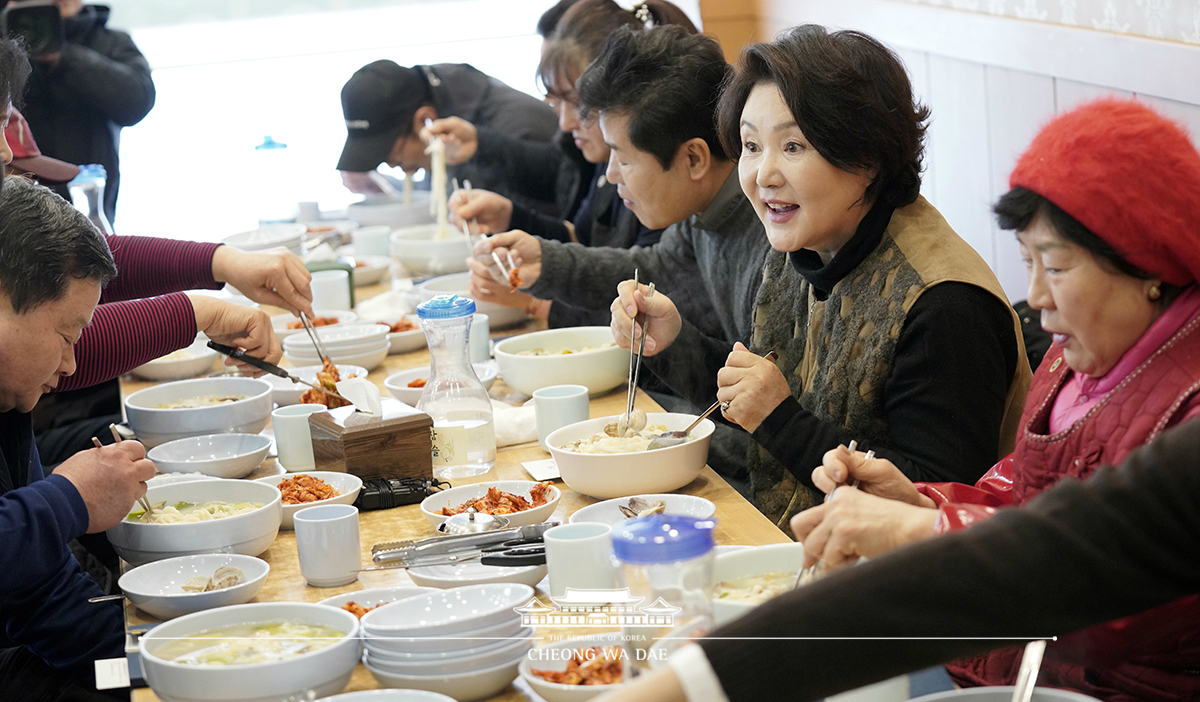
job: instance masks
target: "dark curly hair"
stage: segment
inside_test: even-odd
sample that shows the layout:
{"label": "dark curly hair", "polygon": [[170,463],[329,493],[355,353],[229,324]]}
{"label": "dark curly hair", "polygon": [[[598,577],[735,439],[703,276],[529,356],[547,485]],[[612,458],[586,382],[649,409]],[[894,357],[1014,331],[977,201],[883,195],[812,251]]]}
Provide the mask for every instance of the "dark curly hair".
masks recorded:
{"label": "dark curly hair", "polygon": [[843,171],[876,170],[877,174],[866,190],[865,197],[869,203],[882,202],[898,208],[914,202],[919,195],[922,160],[929,108],[915,101],[907,72],[898,57],[880,42],[861,32],[847,30],[830,32],[820,25],[802,25],[786,31],[773,41],[746,46],[723,93],[718,111],[720,137],[726,151],[735,157],[741,154],[740,123],[742,111],[752,89],[760,83],[776,84],[803,135],[826,160]]}

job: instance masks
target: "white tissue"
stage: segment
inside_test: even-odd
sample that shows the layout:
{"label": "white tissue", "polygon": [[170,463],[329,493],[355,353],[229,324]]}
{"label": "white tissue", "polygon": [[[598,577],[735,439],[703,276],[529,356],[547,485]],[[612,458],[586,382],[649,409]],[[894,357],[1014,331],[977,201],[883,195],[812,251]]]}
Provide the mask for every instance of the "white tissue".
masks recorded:
{"label": "white tissue", "polygon": [[351,378],[336,382],[337,393],[354,403],[356,411],[372,415],[382,415],[381,393],[378,387],[372,382],[364,378]]}
{"label": "white tissue", "polygon": [[375,319],[393,319],[401,315],[410,313],[415,309],[402,291],[391,290],[369,299],[360,301],[355,308],[360,319],[370,320]]}
{"label": "white tissue", "polygon": [[536,415],[531,401],[527,406],[515,407],[493,399],[492,403],[493,411],[493,424],[497,447],[500,447],[537,441]]}
{"label": "white tissue", "polygon": [[331,246],[327,243],[324,243],[311,250],[304,258],[305,263],[325,261],[332,261],[336,259],[337,255]]}

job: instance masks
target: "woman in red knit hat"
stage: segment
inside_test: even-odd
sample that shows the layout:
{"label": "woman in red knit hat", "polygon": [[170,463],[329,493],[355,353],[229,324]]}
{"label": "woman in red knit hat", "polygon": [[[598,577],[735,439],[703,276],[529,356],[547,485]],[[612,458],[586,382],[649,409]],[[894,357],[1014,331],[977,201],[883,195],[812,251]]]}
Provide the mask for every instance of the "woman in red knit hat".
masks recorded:
{"label": "woman in red knit hat", "polygon": [[[840,565],[985,519],[998,508],[1024,503],[1065,476],[1084,478],[1102,463],[1115,464],[1169,427],[1200,414],[1200,226],[1200,155],[1184,130],[1139,102],[1103,98],[1058,116],[1040,132],[1012,172],[1009,191],[994,208],[1002,228],[1016,231],[1030,279],[1028,303],[1041,311],[1041,326],[1053,335],[1053,345],[1034,375],[1013,454],[1001,461],[975,485],[910,483],[890,462],[835,448],[814,472],[814,483],[835,499],[796,516],[791,525],[805,545],[808,560]],[[1038,683],[1073,689],[1108,700],[1200,700],[1200,596],[1192,596],[1150,612],[1071,635],[1049,645]],[[1013,684],[1020,660],[1020,649],[1008,649],[947,666],[961,685]],[[859,480],[858,489],[837,490],[839,484]]]}

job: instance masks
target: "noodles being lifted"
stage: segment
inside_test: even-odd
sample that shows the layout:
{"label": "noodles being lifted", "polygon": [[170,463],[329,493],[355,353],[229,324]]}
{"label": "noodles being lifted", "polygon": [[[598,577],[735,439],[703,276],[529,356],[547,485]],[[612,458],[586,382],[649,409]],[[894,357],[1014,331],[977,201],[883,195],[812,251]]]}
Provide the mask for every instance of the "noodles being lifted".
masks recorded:
{"label": "noodles being lifted", "polygon": [[431,214],[436,216],[437,230],[433,238],[437,239],[448,238],[451,234],[448,221],[448,209],[446,189],[447,176],[446,175],[445,146],[440,138],[432,137],[425,151],[431,158],[431,166],[429,171],[431,180],[431,198],[430,202]]}

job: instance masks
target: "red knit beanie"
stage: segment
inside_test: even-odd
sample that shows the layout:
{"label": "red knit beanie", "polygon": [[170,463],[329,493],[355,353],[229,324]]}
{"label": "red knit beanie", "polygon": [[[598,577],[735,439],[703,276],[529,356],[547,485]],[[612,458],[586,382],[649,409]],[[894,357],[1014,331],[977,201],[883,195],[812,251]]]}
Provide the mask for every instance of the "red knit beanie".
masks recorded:
{"label": "red knit beanie", "polygon": [[1010,187],[1024,187],[1048,199],[1110,245],[1127,261],[1173,285],[1187,285],[1200,279],[1200,155],[1183,128],[1136,101],[1103,98],[1083,105],[1052,119],[1034,139],[1010,175]]}

